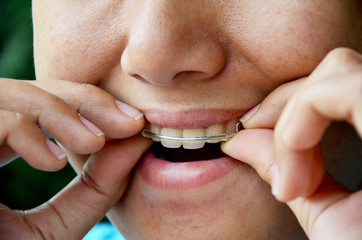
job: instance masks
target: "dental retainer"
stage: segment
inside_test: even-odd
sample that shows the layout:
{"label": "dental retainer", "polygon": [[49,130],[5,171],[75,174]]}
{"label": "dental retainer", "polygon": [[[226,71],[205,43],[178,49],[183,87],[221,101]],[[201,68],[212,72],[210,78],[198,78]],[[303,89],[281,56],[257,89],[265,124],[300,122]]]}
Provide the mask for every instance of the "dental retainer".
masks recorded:
{"label": "dental retainer", "polygon": [[242,123],[239,121],[236,125],[235,129],[235,133],[218,135],[213,136],[197,137],[178,137],[166,136],[154,133],[147,129],[144,129],[141,133],[144,137],[153,139],[155,141],[167,140],[182,141],[227,141],[234,137],[238,132],[242,130]]}

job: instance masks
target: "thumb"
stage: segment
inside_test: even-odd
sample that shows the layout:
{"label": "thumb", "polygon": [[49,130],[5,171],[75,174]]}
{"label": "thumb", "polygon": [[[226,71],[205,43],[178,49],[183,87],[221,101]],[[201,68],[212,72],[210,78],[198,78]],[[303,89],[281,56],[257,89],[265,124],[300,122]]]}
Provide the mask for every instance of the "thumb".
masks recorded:
{"label": "thumb", "polygon": [[27,216],[27,221],[36,227],[46,239],[50,238],[57,239],[81,239],[97,222],[101,220],[106,213],[116,202],[121,197],[127,186],[129,175],[132,169],[146,149],[151,145],[150,141],[139,136],[122,141],[118,141],[110,142],[98,153],[91,155],[83,169],[83,173],[76,178],[63,190],[48,202],[39,207]]}
{"label": "thumb", "polygon": [[273,130],[267,129],[246,129],[241,131],[229,141],[222,144],[221,147],[222,151],[226,154],[249,165],[254,168],[262,179],[271,185],[271,183],[273,176],[273,167],[274,161],[273,157],[274,153],[273,146]]}

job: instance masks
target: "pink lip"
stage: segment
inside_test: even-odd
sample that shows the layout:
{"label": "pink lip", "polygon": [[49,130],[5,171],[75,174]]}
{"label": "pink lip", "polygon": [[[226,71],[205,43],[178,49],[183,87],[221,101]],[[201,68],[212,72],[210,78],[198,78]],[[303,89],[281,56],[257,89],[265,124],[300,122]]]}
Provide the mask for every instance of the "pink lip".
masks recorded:
{"label": "pink lip", "polygon": [[191,110],[187,111],[167,112],[160,110],[155,109],[151,110],[145,110],[143,111],[147,120],[151,123],[155,125],[163,127],[176,128],[188,128],[207,127],[217,123],[223,122],[240,116],[244,114],[247,110],[211,110],[213,109],[205,110]]}
{"label": "pink lip", "polygon": [[136,171],[145,179],[147,183],[154,187],[162,189],[187,189],[202,186],[214,181],[224,176],[241,163],[238,162],[229,157],[224,157],[222,158],[204,161],[186,162],[175,163],[157,158],[151,152],[147,152],[141,162]]}

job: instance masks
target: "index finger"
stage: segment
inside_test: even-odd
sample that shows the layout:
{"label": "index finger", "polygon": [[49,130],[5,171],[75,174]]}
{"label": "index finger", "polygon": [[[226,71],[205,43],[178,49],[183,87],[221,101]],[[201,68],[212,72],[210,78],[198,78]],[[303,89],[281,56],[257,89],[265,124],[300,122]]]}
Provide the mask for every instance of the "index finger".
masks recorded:
{"label": "index finger", "polygon": [[114,138],[124,138],[132,136],[138,133],[143,128],[145,121],[142,113],[138,110],[116,99],[111,95],[100,88],[90,84],[80,83],[62,80],[44,80],[30,81],[28,82],[51,93],[61,98],[70,105],[74,109],[82,114],[87,119],[93,123],[103,131],[107,137]]}
{"label": "index finger", "polygon": [[[72,151],[80,153],[90,153],[98,150],[104,145],[104,134],[95,126],[83,117],[60,98],[30,84],[24,81],[5,79],[0,79],[0,109],[16,113],[22,113],[26,119],[40,126],[44,130]],[[2,126],[5,128],[8,126]]]}
{"label": "index finger", "polygon": [[[279,200],[288,201],[300,196],[307,196],[313,193],[321,183],[324,173],[323,159],[319,150],[319,144],[326,129],[333,120],[342,121],[346,121],[354,125],[362,138],[362,100],[361,96],[362,76],[362,57],[355,53],[349,51],[345,52],[338,50],[337,52],[330,55],[323,61],[314,74],[312,74],[305,84],[289,102],[279,121],[275,130],[275,158],[280,169],[280,184],[276,185]],[[334,73],[333,69],[340,67],[345,71],[338,70]],[[342,55],[337,60],[334,58],[340,54]],[[324,69],[327,65],[328,69]]]}

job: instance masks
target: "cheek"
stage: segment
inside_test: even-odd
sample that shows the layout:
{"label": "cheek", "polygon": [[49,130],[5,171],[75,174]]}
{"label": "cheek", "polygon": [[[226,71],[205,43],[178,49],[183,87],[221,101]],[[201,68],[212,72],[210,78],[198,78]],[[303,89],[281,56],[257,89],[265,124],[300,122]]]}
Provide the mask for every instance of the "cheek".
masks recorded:
{"label": "cheek", "polygon": [[[235,57],[238,58],[245,58],[252,62],[265,76],[271,76],[279,81],[285,81],[309,75],[317,65],[329,51],[339,46],[346,46],[348,43],[346,36],[351,23],[346,12],[346,6],[336,1],[329,4],[325,4],[313,1],[290,1],[279,0],[268,3],[261,1],[252,1],[239,3],[239,10],[235,10],[233,15],[228,15],[224,23],[225,34],[232,39],[235,46],[243,55]],[[247,9],[247,11],[241,11],[242,8]]]}
{"label": "cheek", "polygon": [[[37,78],[54,78],[95,84],[119,63],[120,57],[125,44],[125,35],[120,27],[115,23],[120,22],[122,17],[119,13],[119,6],[112,7],[112,4],[106,1],[97,6],[97,8],[91,6],[92,2],[84,9],[76,4],[69,6],[60,6],[54,2],[49,4],[49,6],[42,6],[42,4],[34,4],[33,14],[34,22],[34,49],[35,63]],[[113,19],[111,22],[106,19]]]}

